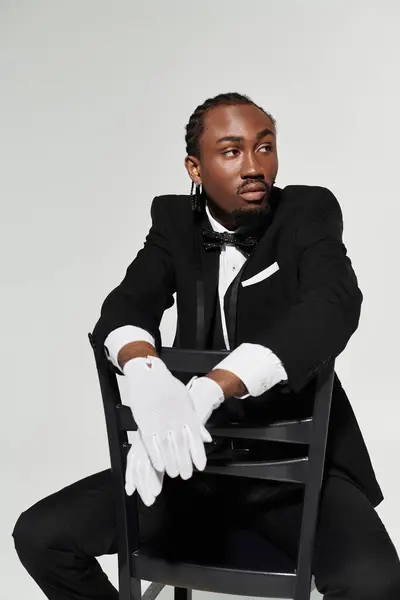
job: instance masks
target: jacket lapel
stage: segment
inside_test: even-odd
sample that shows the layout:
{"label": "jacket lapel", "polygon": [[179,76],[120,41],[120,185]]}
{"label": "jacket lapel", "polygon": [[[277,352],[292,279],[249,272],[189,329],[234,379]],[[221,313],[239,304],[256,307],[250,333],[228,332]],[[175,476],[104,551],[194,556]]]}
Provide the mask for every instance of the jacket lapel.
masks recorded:
{"label": "jacket lapel", "polygon": [[212,320],[216,304],[216,300],[218,288],[219,272],[219,265],[220,253],[217,251],[205,251],[204,247],[202,247],[203,257],[203,264],[202,273],[204,285],[204,333],[203,348],[205,348],[206,341],[208,337]]}
{"label": "jacket lapel", "polygon": [[246,262],[243,270],[239,273],[241,280],[249,278],[256,274],[275,260],[274,256],[275,250],[275,236],[281,221],[281,211],[278,209],[281,201],[281,189],[277,188],[274,188],[271,200],[272,210],[273,211],[270,223],[268,225],[265,232],[259,241]]}
{"label": "jacket lapel", "polygon": [[[197,339],[196,344],[197,348],[204,349],[208,338],[215,308],[219,277],[220,252],[216,250],[206,251],[202,243],[201,226],[212,228],[206,213],[199,227],[195,232],[196,242],[200,244],[201,268],[197,275],[197,286],[196,290],[197,300]],[[266,266],[273,256],[273,242],[280,219],[276,213],[280,199],[280,189],[275,187],[271,200],[273,208],[272,220],[259,242],[227,290],[224,300],[224,308],[226,317],[228,334],[231,350],[236,346],[236,325],[238,294],[242,279],[250,277]]]}
{"label": "jacket lapel", "polygon": [[238,308],[238,298],[241,281],[245,278],[250,278],[275,260],[274,256],[275,252],[274,242],[276,231],[278,230],[280,219],[278,210],[281,189],[275,187],[273,202],[273,213],[272,220],[261,238],[240,271],[230,285],[224,297],[224,308],[226,319],[228,335],[231,350],[236,347],[236,324]]}
{"label": "jacket lapel", "polygon": [[260,263],[263,269],[270,259],[273,254],[273,240],[274,238],[272,225],[260,240],[252,253],[242,267],[235,278],[231,283],[226,292],[224,299],[224,309],[226,320],[230,349],[233,350],[236,346],[236,324],[238,308],[238,300],[241,281],[245,278],[249,278],[260,270]]}
{"label": "jacket lapel", "polygon": [[200,265],[197,265],[196,278],[196,347],[199,349],[205,349],[216,304],[219,276],[219,263],[220,253],[214,250],[206,251],[203,245],[201,230],[202,227],[207,227],[211,229],[211,225],[205,213],[203,218],[193,233],[196,237],[195,241],[200,255]]}

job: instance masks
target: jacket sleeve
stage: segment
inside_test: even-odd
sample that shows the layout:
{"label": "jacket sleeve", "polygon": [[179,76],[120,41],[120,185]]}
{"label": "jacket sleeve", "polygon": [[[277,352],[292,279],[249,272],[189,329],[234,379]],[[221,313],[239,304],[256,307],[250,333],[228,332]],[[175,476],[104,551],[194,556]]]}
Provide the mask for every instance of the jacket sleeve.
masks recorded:
{"label": "jacket sleeve", "polygon": [[110,332],[119,327],[126,325],[132,325],[142,328],[150,333],[155,338],[157,350],[161,348],[161,338],[159,330],[160,321],[165,310],[173,305],[174,301],[173,295],[176,290],[175,271],[170,252],[170,247],[167,234],[167,226],[162,214],[163,197],[155,197],[151,206],[152,225],[146,237],[144,245],[128,268],[122,282],[106,297],[101,309],[101,315],[93,331],[93,340],[96,347],[100,348]]}
{"label": "jacket sleeve", "polygon": [[318,191],[299,213],[295,233],[299,255],[299,268],[298,272],[300,291],[297,303],[290,308],[287,313],[262,334],[262,344],[269,348],[280,358],[288,375],[288,385],[296,393],[308,383],[322,366],[339,355],[347,345],[349,339],[358,326],[362,301],[362,295],[345,246],[342,240],[343,227],[342,212],[334,195],[325,188],[313,188]]}

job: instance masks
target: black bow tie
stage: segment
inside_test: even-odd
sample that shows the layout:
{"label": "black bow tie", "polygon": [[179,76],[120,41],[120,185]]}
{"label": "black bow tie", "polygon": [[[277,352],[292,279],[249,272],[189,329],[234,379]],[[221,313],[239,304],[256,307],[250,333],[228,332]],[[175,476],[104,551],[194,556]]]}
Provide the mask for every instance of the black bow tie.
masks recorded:
{"label": "black bow tie", "polygon": [[250,253],[259,241],[259,237],[249,237],[251,236],[244,237],[234,233],[226,232],[219,233],[209,229],[202,228],[203,245],[206,250],[220,250],[224,244],[232,244],[239,249],[244,251]]}

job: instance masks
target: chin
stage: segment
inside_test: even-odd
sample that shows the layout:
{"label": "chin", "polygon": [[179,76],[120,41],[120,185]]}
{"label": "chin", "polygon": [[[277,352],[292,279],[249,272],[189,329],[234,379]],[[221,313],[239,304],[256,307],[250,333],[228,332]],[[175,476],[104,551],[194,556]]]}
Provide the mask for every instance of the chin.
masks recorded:
{"label": "chin", "polygon": [[252,211],[257,210],[261,212],[266,210],[268,203],[264,201],[258,203],[254,202],[253,203],[245,202],[247,203],[243,206],[242,210],[250,210]]}
{"label": "chin", "polygon": [[269,211],[270,207],[269,206],[268,199],[265,199],[260,202],[246,202],[234,213],[247,213],[249,212],[262,215]]}
{"label": "chin", "polygon": [[265,217],[270,211],[270,207],[267,200],[263,200],[262,204],[247,204],[238,209],[233,211],[232,215],[234,222],[236,228],[241,227],[248,227],[252,228],[258,225],[262,222]]}

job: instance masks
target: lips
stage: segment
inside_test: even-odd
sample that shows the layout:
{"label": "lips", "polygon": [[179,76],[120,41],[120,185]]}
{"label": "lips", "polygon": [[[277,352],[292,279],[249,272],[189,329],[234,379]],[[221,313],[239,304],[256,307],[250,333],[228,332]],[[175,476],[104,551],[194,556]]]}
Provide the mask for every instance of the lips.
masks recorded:
{"label": "lips", "polygon": [[262,200],[267,192],[267,188],[261,184],[251,184],[242,189],[240,196],[248,201],[258,201]]}

